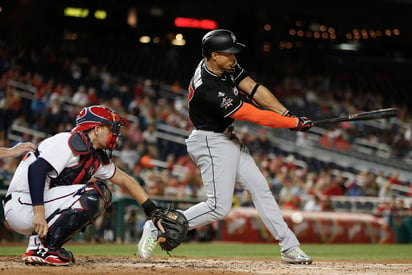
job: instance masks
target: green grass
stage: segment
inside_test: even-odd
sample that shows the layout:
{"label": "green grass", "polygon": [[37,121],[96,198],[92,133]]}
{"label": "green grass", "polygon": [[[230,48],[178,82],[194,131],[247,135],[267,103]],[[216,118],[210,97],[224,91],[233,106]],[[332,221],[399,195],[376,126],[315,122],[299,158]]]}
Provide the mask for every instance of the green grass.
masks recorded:
{"label": "green grass", "polygon": [[[412,244],[330,244],[303,244],[302,248],[316,260],[335,260],[384,261],[397,260],[412,261]],[[279,257],[279,246],[275,244],[258,244],[224,243],[216,242],[210,243],[184,243],[172,252],[172,256],[189,257],[219,257],[242,258],[275,258]],[[137,252],[136,244],[85,244],[69,243],[65,247],[73,252],[75,256],[134,256]],[[20,245],[14,246],[0,245],[0,256],[21,256],[26,249],[26,245]],[[156,256],[166,256],[167,254],[158,247],[157,247],[153,255]]]}

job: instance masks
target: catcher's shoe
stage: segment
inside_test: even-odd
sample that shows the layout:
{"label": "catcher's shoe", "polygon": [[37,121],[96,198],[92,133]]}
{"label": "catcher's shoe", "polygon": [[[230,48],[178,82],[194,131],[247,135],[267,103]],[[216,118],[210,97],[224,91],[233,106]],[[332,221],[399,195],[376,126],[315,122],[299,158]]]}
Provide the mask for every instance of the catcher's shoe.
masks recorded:
{"label": "catcher's shoe", "polygon": [[146,221],[143,228],[143,232],[138,244],[138,252],[140,257],[144,259],[145,259],[149,258],[155,248],[157,244],[158,234],[158,230],[151,220],[147,220],[149,221]]}
{"label": "catcher's shoe", "polygon": [[43,265],[62,266],[66,266],[75,261],[74,260],[73,254],[69,251],[62,248],[55,250],[51,250],[44,248],[39,249],[31,250],[26,251],[22,257],[22,260],[27,264],[38,265],[36,264]]}
{"label": "catcher's shoe", "polygon": [[310,264],[312,263],[312,259],[310,256],[306,255],[306,253],[302,251],[300,247],[297,247],[293,249],[288,250],[290,251],[282,252],[281,255],[281,259],[282,263],[293,264]]}

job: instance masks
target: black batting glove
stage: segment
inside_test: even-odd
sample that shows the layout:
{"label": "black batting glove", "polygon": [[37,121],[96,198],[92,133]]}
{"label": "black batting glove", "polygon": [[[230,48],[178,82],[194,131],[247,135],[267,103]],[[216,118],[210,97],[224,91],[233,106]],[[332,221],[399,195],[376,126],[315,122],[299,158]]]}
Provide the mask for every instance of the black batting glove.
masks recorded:
{"label": "black batting glove", "polygon": [[299,131],[303,132],[307,131],[314,126],[312,120],[306,117],[297,117],[297,125],[296,127],[291,129],[293,131]]}

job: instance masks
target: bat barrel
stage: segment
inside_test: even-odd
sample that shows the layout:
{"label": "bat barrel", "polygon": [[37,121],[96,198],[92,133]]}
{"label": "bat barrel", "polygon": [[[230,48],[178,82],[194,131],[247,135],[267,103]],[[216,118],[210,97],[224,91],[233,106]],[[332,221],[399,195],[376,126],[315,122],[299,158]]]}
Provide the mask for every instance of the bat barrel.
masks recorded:
{"label": "bat barrel", "polygon": [[396,108],[389,108],[385,109],[380,109],[371,111],[345,115],[337,117],[328,118],[320,120],[317,120],[313,121],[314,125],[326,124],[327,123],[332,123],[348,121],[353,121],[370,120],[387,118],[397,116],[398,112]]}

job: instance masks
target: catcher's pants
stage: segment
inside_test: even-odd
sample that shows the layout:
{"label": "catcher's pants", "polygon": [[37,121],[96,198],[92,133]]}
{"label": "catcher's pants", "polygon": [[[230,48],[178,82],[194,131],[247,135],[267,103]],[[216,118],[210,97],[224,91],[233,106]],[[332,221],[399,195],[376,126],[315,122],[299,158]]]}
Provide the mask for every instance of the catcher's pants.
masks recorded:
{"label": "catcher's pants", "polygon": [[[30,235],[33,231],[33,208],[31,204],[31,200],[30,193],[23,193],[13,192],[11,194],[11,198],[4,206],[5,219],[10,227],[10,228],[19,233],[25,235]],[[78,201],[81,195],[77,192],[86,185],[76,184],[78,185],[58,186],[51,189],[46,189],[44,193],[44,202],[46,219],[52,215],[57,209],[61,210],[71,208],[83,208]],[[57,217],[57,216],[48,222],[49,228]]]}
{"label": "catcher's pants", "polygon": [[187,150],[192,159],[199,167],[204,185],[207,191],[207,201],[199,203],[187,209],[184,213],[188,220],[190,229],[201,226],[214,221],[223,219],[229,212],[231,208],[235,183],[238,182],[246,189],[250,192],[254,204],[264,224],[276,240],[278,240],[282,251],[285,251],[300,245],[295,235],[288,227],[284,220],[277,203],[270,189],[267,181],[256,164],[253,158],[245,147],[240,143],[238,139],[233,133],[229,134],[198,130],[194,130],[186,141]]}

